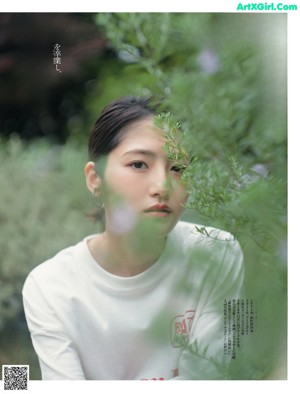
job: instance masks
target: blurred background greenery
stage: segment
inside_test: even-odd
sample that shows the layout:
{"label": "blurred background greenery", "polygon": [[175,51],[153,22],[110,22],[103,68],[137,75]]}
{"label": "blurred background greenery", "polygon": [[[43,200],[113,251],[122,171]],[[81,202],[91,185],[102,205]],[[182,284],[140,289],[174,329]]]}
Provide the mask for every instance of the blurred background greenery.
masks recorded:
{"label": "blurred background greenery", "polygon": [[[184,215],[185,219],[226,229],[237,237],[244,251],[246,270],[246,296],[257,300],[259,324],[254,338],[245,349],[241,361],[232,366],[232,379],[286,379],[287,270],[286,251],[287,92],[286,81],[287,14],[170,13],[118,13],[18,14],[0,14],[0,154],[1,160],[0,183],[0,360],[2,364],[31,364],[31,379],[40,379],[38,364],[30,342],[22,307],[21,291],[25,278],[31,269],[63,248],[98,230],[98,225],[86,217],[95,206],[85,186],[83,168],[87,159],[86,145],[89,131],[104,105],[122,95],[153,95],[164,99],[162,109],[173,112],[187,130],[196,160],[189,172],[193,180],[189,208]],[[61,73],[56,70],[53,61],[53,46],[57,43],[61,46]]]}

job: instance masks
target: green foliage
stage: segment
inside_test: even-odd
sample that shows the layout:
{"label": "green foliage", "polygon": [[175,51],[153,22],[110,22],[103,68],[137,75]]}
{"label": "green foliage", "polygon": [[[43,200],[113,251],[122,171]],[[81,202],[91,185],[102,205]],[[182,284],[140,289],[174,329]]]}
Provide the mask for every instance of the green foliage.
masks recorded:
{"label": "green foliage", "polygon": [[0,198],[0,223],[1,227],[0,248],[1,252],[0,267],[0,331],[8,324],[16,324],[16,317],[21,316],[22,308],[21,292],[25,278],[34,267],[55,254],[61,249],[81,240],[83,236],[96,231],[95,227],[86,216],[93,203],[85,186],[85,180],[83,171],[86,153],[71,143],[67,144],[64,148],[58,147],[50,147],[48,143],[37,142],[27,146],[17,138],[13,138],[5,145],[0,146],[1,163],[0,182],[1,191]]}
{"label": "green foliage", "polygon": [[190,150],[187,144],[187,136],[184,140],[183,135],[180,124],[171,113],[162,113],[155,116],[154,120],[154,124],[159,128],[164,131],[166,141],[163,149],[167,152],[169,159],[173,161],[175,165],[176,165],[184,171],[188,165],[190,161],[189,152]]}
{"label": "green foliage", "polygon": [[[286,156],[286,113],[281,109],[285,107],[284,99],[285,85],[281,86],[281,100],[278,91],[273,91],[277,85],[265,76],[269,74],[269,61],[272,61],[277,49],[272,41],[266,42],[266,33],[275,23],[284,27],[285,16],[255,15],[248,16],[236,14],[223,15],[219,14],[111,14],[107,13],[96,16],[97,22],[105,33],[118,58],[114,65],[99,80],[99,84],[93,95],[88,98],[87,105],[97,109],[97,115],[103,103],[122,95],[135,94],[152,94],[164,99],[162,108],[163,112],[173,112],[194,139],[194,149],[203,158],[225,158],[233,154],[248,165],[259,162],[275,168],[284,176],[284,167],[278,168],[275,163],[280,155],[282,165]],[[282,80],[283,75],[273,75],[274,80]],[[264,53],[265,47],[261,42],[268,46],[267,59]],[[270,116],[276,116],[276,121],[270,123]],[[130,54],[126,59],[123,55],[124,51]],[[266,104],[272,102],[277,108]]]}
{"label": "green foliage", "polygon": [[[272,36],[277,25],[284,42],[286,31],[286,15],[196,14],[99,14],[96,21],[102,28],[119,58],[125,83],[112,71],[103,91],[113,92],[115,96],[134,94],[150,94],[163,99],[160,116],[155,120],[167,133],[166,150],[176,162],[183,162],[187,146],[193,159],[181,178],[188,186],[190,193],[187,216],[191,221],[200,220],[199,232],[205,231],[204,224],[229,230],[240,241],[245,257],[245,286],[246,296],[257,300],[259,307],[259,324],[255,336],[246,343],[239,362],[231,364],[226,376],[232,379],[267,379],[274,368],[284,365],[286,322],[286,134],[286,89],[284,67],[273,67],[274,59],[282,58],[282,48],[277,45]],[[106,92],[98,101],[114,98]],[[185,132],[179,137],[178,131],[181,127]],[[272,68],[272,78],[268,77]]]}

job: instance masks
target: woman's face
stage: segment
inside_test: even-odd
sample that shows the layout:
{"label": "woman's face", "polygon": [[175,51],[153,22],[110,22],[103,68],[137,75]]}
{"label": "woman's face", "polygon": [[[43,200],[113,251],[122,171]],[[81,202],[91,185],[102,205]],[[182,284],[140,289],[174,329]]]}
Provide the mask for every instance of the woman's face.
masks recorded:
{"label": "woman's face", "polygon": [[121,233],[131,230],[137,223],[146,225],[150,223],[154,224],[159,234],[164,236],[168,234],[178,221],[183,209],[183,205],[187,199],[187,192],[181,181],[182,170],[168,159],[167,153],[164,148],[166,141],[163,131],[153,126],[153,119],[149,117],[130,125],[119,145],[112,151],[108,155],[102,181],[102,186],[104,198],[106,221],[106,228]]}

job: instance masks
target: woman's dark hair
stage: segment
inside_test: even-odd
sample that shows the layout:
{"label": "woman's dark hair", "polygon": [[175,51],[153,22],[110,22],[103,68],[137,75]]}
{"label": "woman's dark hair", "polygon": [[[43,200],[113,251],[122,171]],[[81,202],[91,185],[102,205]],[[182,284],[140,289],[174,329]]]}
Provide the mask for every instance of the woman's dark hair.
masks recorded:
{"label": "woman's dark hair", "polygon": [[100,116],[96,122],[90,134],[88,145],[89,155],[89,159],[95,162],[112,151],[121,142],[126,127],[132,123],[152,115],[156,114],[157,105],[151,104],[151,98],[128,96],[115,100],[104,108]]}

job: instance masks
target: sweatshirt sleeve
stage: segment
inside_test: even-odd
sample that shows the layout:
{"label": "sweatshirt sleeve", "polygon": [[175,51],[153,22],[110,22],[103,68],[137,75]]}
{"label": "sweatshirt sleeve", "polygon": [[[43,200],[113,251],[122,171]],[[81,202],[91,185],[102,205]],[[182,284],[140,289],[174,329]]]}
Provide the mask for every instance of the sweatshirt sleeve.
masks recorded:
{"label": "sweatshirt sleeve", "polygon": [[26,280],[23,289],[23,302],[25,314],[29,330],[31,335],[33,346],[38,356],[40,366],[43,380],[86,380],[82,368],[81,363],[74,344],[53,310],[45,298],[40,288],[38,282],[31,273]]}
{"label": "sweatshirt sleeve", "polygon": [[[243,260],[243,255],[238,242],[231,239],[232,240],[221,240],[216,242],[212,251],[212,258],[209,263],[213,265],[212,271],[212,275],[208,275],[204,286],[205,290],[199,295],[199,302],[195,314],[194,319],[189,336],[185,342],[178,366],[178,379],[199,380],[222,380],[227,379],[227,369],[232,357],[224,352],[224,303],[230,300],[239,299],[243,296],[243,281],[244,277]],[[205,301],[203,304],[203,297]]]}

